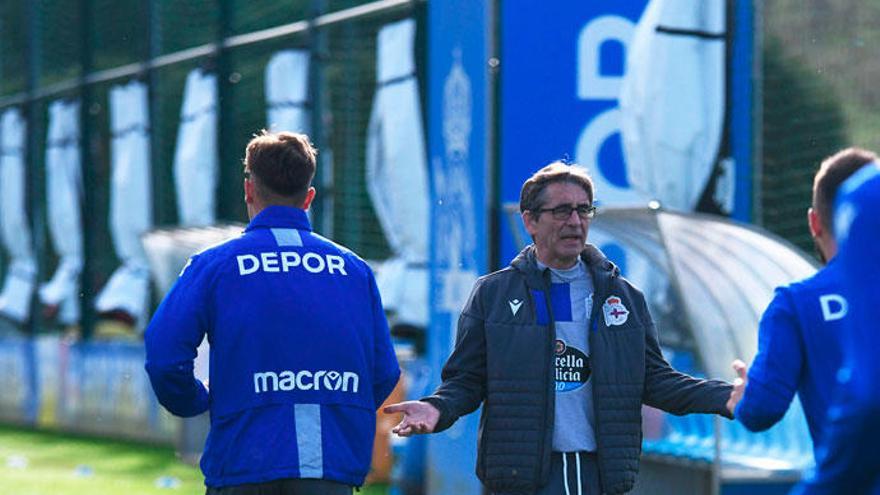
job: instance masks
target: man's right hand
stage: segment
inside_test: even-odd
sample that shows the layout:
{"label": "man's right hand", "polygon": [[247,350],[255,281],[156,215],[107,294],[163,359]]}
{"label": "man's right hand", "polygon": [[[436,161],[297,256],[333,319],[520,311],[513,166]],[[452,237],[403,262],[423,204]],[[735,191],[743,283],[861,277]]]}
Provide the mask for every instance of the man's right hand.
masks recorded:
{"label": "man's right hand", "polygon": [[387,414],[403,413],[403,418],[399,424],[392,429],[392,432],[402,437],[406,437],[415,434],[433,433],[439,419],[440,413],[434,406],[427,402],[415,401],[407,401],[386,406],[382,411]]}
{"label": "man's right hand", "polygon": [[731,415],[734,415],[736,407],[742,399],[748,380],[748,366],[742,361],[738,359],[733,361],[732,366],[738,376],[734,381],[730,397],[726,405]]}

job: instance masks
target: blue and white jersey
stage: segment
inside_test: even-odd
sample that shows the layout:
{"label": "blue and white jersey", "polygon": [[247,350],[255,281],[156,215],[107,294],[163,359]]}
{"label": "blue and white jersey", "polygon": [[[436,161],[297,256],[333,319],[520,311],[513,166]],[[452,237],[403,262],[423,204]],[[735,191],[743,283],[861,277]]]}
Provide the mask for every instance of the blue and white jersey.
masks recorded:
{"label": "blue and white jersey", "polygon": [[[582,259],[571,268],[566,270],[551,269],[551,284],[550,295],[555,323],[556,339],[554,346],[555,407],[554,412],[553,450],[559,452],[597,451],[593,402],[592,369],[590,363],[590,351],[588,329],[593,303],[594,287],[589,273]],[[548,324],[545,303],[537,303],[537,324]],[[543,300],[543,293],[535,292],[535,297]],[[543,269],[543,265],[539,262],[538,266]]]}
{"label": "blue and white jersey", "polygon": [[[375,429],[375,412],[395,385],[400,374],[373,274],[365,262],[350,251],[312,232],[305,211],[293,207],[271,206],[258,213],[241,236],[193,256],[155,314],[145,334],[146,368],[159,401],[175,415],[192,416],[210,409],[211,427],[201,462],[207,486],[218,487],[286,478],[322,478],[360,486],[369,469]],[[193,359],[198,345],[206,334],[210,345],[210,394],[193,375]]]}

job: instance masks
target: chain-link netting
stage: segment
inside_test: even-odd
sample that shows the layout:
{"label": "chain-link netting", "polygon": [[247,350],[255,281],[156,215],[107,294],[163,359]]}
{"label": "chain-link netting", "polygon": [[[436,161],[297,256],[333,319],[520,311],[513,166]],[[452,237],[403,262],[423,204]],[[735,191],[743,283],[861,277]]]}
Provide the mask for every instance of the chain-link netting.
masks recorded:
{"label": "chain-link netting", "polygon": [[[36,84],[46,86],[68,80],[82,74],[82,62],[84,35],[87,29],[82,20],[84,12],[80,2],[65,0],[33,0],[33,4],[22,10],[26,17],[21,22],[25,25],[30,24],[35,32],[28,34],[28,42],[36,44],[29,49],[36,51]],[[33,9],[30,13],[26,12],[28,8]]]}
{"label": "chain-link netting", "polygon": [[[82,280],[83,317],[89,327],[93,300],[119,265],[110,226],[112,166],[109,93],[114,86],[136,80],[146,83],[149,91],[150,171],[153,223],[157,226],[177,225],[179,219],[174,177],[174,161],[187,74],[198,68],[218,76],[218,145],[219,167],[216,208],[217,221],[246,222],[241,173],[245,145],[253,135],[266,127],[265,71],[270,57],[283,49],[300,49],[312,52],[308,104],[316,144],[319,148],[318,198],[312,210],[315,229],[371,259],[384,259],[391,253],[367,193],[365,173],[366,134],[375,90],[376,36],[382,25],[416,14],[417,7],[398,8],[276,38],[168,62],[167,55],[177,56],[187,49],[220,44],[226,39],[369,3],[365,0],[301,0],[285,2],[270,0],[38,0],[31,3],[21,0],[0,3],[0,99],[20,106],[28,124],[27,184],[29,213],[34,229],[34,244],[39,262],[39,282],[46,282],[60,262],[50,237],[45,154],[49,105],[58,98],[81,101],[84,146],[82,170],[83,242],[86,258]],[[83,86],[81,76],[149,62],[157,56],[162,65],[132,71]],[[36,305],[33,329],[53,327],[51,315]],[[27,95],[40,94],[36,101]]]}
{"label": "chain-link netting", "polygon": [[217,0],[144,0],[152,2],[152,21],[151,44],[154,48],[154,55],[167,54],[217,41],[220,30],[221,9]]}
{"label": "chain-link netting", "polygon": [[231,14],[228,27],[231,34],[235,35],[247,33],[307,19],[312,8],[313,0],[286,2],[280,2],[276,0],[230,0],[227,5]]}
{"label": "chain-link netting", "polygon": [[380,258],[388,255],[388,248],[376,218],[372,203],[366,193],[365,178],[366,148],[361,144],[365,141],[375,87],[375,62],[376,36],[383,23],[375,19],[362,22],[350,22],[335,26],[327,31],[326,78],[326,97],[329,101],[329,114],[323,117],[330,127],[325,145],[332,151],[334,195],[333,223],[340,242],[363,246],[363,255],[369,258]]}
{"label": "chain-link netting", "polygon": [[153,125],[151,134],[153,157],[153,175],[154,221],[159,227],[178,224],[177,200],[173,176],[173,166],[177,135],[180,125],[180,115],[186,78],[189,72],[205,62],[198,60],[162,67],[152,73],[152,93],[151,118]]}
{"label": "chain-link netting", "polygon": [[839,2],[828,0],[777,0],[764,4],[763,101],[763,167],[759,186],[760,206],[760,223],[805,249],[812,250],[812,243],[806,221],[806,211],[811,201],[812,178],[822,159],[847,146],[856,145],[875,150],[880,149],[880,87],[880,59],[874,54],[880,39],[880,2]]}
{"label": "chain-link netting", "polygon": [[[48,101],[38,101],[28,107],[20,107],[30,111],[22,113],[26,118],[26,128],[29,139],[26,162],[28,169],[26,186],[29,199],[30,215],[35,221],[31,222],[33,247],[40,258],[37,269],[37,279],[44,282],[57,268],[58,259],[54,252],[49,246],[49,235],[47,218],[46,191],[46,147],[48,124]],[[42,312],[33,312],[38,327],[42,326]]]}
{"label": "chain-link netting", "polygon": [[27,80],[27,56],[29,44],[27,37],[27,27],[26,4],[21,1],[5,1],[0,3],[0,55],[0,94],[6,95],[22,91],[26,88]]}
{"label": "chain-link netting", "polygon": [[93,0],[87,3],[89,9],[87,15],[89,19],[89,26],[87,42],[90,48],[90,62],[93,70],[108,69],[140,61],[149,56],[149,16],[148,3],[142,0]]}
{"label": "chain-link netting", "polygon": [[[115,251],[109,220],[111,208],[111,143],[112,135],[110,119],[109,93],[113,83],[103,83],[91,86],[85,94],[81,109],[86,127],[83,133],[83,144],[87,147],[83,155],[87,159],[82,164],[83,204],[85,213],[82,218],[85,264],[83,272],[83,292],[93,295],[105,285],[120,262]],[[91,304],[83,304],[84,321],[90,321],[94,314]]]}
{"label": "chain-link netting", "polygon": [[241,200],[243,193],[242,175],[245,146],[255,133],[266,127],[266,107],[264,91],[264,73],[267,62],[275,51],[290,47],[292,43],[301,42],[301,37],[297,39],[242,47],[231,50],[224,62],[227,67],[228,76],[222,83],[225,89],[221,95],[225,100],[227,112],[223,114],[221,124],[220,169],[219,198],[236,198],[219,206],[220,217],[231,219],[241,219],[246,215],[245,206]]}
{"label": "chain-link netting", "polygon": [[350,8],[355,7],[362,4],[367,3],[359,0],[324,0],[325,5],[325,11],[332,12]]}

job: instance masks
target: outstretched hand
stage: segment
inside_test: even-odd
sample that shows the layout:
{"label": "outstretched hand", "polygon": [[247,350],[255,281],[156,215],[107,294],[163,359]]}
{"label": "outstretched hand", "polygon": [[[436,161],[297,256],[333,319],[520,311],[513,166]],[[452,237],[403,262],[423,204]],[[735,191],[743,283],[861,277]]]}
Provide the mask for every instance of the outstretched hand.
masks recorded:
{"label": "outstretched hand", "polygon": [[387,414],[403,413],[403,418],[399,424],[392,429],[392,432],[402,437],[406,437],[415,434],[419,434],[432,433],[437,424],[440,414],[438,410],[430,403],[418,401],[407,401],[386,406],[382,411]]}
{"label": "outstretched hand", "polygon": [[738,359],[733,361],[732,366],[738,376],[733,383],[733,389],[731,392],[730,397],[726,405],[732,416],[737,405],[742,399],[748,380],[747,376],[748,368],[744,362]]}

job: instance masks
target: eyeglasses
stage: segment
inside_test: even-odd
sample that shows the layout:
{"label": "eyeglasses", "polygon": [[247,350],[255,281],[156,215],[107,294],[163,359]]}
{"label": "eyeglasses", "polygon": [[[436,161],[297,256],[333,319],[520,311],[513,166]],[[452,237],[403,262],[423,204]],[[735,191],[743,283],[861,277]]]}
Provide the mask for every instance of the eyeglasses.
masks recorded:
{"label": "eyeglasses", "polygon": [[541,208],[534,210],[539,213],[550,212],[553,218],[557,220],[566,220],[570,217],[572,212],[576,211],[578,215],[581,219],[590,219],[594,217],[597,211],[597,207],[589,204],[580,204],[576,205],[561,205],[551,208]]}

